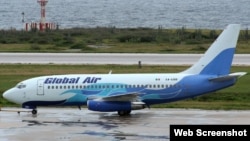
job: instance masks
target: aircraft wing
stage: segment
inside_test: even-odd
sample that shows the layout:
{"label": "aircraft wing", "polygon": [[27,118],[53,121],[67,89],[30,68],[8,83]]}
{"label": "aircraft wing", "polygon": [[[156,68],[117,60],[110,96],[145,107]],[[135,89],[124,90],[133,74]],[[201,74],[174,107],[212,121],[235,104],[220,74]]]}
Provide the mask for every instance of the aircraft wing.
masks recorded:
{"label": "aircraft wing", "polygon": [[226,81],[234,78],[238,78],[246,74],[246,72],[235,72],[237,73],[232,73],[228,75],[220,76],[208,79],[210,80],[208,81],[213,81],[217,82]]}
{"label": "aircraft wing", "polygon": [[131,92],[133,93],[129,93],[114,95],[100,98],[100,100],[107,101],[137,101],[139,93],[137,92]]}

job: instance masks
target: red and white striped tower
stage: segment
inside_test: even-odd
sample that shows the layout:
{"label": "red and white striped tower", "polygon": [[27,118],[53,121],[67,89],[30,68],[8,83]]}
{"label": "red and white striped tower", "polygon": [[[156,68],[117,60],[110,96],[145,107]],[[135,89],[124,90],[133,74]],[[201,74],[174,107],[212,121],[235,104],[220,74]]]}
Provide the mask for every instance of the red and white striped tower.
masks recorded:
{"label": "red and white striped tower", "polygon": [[39,24],[40,28],[39,26],[40,31],[44,31],[45,29],[46,18],[45,17],[45,7],[48,1],[49,0],[39,0],[37,1],[41,6],[41,13],[40,26]]}
{"label": "red and white striped tower", "polygon": [[51,30],[55,30],[57,28],[55,23],[51,22],[46,22],[45,13],[45,7],[48,2],[48,0],[37,0],[37,1],[41,6],[41,18],[39,23],[37,22],[26,23],[25,26],[25,30],[27,31],[32,30],[36,31],[38,29],[40,31],[44,31],[48,29]]}

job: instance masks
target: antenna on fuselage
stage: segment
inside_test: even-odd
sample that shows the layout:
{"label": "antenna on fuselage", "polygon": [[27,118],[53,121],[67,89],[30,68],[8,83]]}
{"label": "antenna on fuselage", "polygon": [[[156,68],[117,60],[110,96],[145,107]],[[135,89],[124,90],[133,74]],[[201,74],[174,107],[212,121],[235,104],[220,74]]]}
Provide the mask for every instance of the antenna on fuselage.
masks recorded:
{"label": "antenna on fuselage", "polygon": [[110,70],[108,74],[112,74],[112,70]]}

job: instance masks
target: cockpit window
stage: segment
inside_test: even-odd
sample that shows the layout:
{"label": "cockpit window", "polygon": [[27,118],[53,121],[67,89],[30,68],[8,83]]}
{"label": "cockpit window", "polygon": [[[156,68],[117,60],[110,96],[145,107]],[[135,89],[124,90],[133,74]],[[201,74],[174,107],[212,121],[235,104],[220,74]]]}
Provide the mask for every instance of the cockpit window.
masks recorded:
{"label": "cockpit window", "polygon": [[16,87],[20,89],[25,88],[27,86],[25,85],[26,84],[20,83],[19,84],[18,83]]}

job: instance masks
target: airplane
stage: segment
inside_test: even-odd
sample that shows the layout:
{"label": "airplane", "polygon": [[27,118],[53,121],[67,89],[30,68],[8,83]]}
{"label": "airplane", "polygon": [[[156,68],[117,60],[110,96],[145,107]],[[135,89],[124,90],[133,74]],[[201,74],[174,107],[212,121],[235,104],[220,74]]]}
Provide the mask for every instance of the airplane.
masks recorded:
{"label": "airplane", "polygon": [[230,73],[232,62],[236,47],[241,25],[239,24],[229,24],[227,26],[199,60],[191,66],[183,71],[175,73],[152,73],[116,74],[112,74],[111,72],[107,74],[76,74],[54,75],[34,77],[23,81],[19,83],[14,87],[7,90],[3,93],[3,97],[8,100],[15,103],[20,104],[23,108],[32,109],[32,114],[37,114],[37,107],[42,106],[78,106],[80,110],[82,105],[86,105],[89,110],[103,112],[117,112],[121,116],[130,115],[131,111],[149,108],[151,105],[165,103],[191,98],[223,89],[234,85],[240,77],[246,74],[246,72],[240,72]]}

